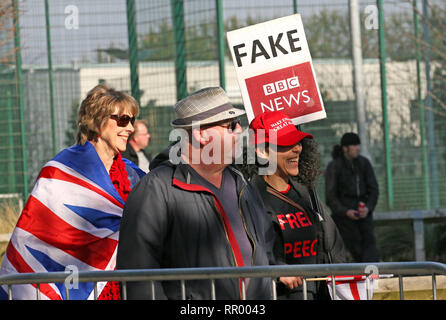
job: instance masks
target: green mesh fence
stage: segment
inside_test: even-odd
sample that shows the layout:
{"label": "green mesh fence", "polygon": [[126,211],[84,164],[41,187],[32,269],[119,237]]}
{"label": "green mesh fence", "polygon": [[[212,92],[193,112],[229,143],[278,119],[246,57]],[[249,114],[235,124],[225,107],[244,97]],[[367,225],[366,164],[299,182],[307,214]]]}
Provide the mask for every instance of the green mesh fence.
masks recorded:
{"label": "green mesh fence", "polygon": [[[292,14],[296,11],[301,13],[327,115],[326,119],[303,125],[303,129],[315,135],[319,143],[324,170],[331,158],[331,149],[346,131],[358,131],[348,0],[342,0],[248,0],[244,1],[226,0],[217,1],[197,0],[111,0],[106,2],[97,0],[15,0],[18,10],[18,31],[14,37],[12,10],[0,16],[0,113],[0,194],[29,192],[42,165],[63,148],[74,143],[75,117],[79,103],[90,89],[100,82],[131,93],[140,101],[141,109],[140,117],[148,121],[151,138],[147,151],[154,155],[169,145],[170,123],[174,117],[172,107],[177,100],[202,87],[223,85],[234,105],[242,106],[241,95],[225,38],[225,32],[248,25]],[[446,7],[443,0],[419,1],[415,9],[411,0],[361,1],[359,5],[366,118],[367,148],[380,185],[380,197],[376,211],[392,211],[441,208],[446,207],[446,131],[443,124],[446,116],[446,54],[444,36],[446,32]],[[383,18],[381,22],[385,43],[385,72],[386,87],[382,88],[379,31],[380,24],[377,6],[382,1]],[[323,176],[317,184],[319,196],[325,200]],[[4,8],[12,7],[13,1],[2,1]],[[388,100],[383,110],[382,97]],[[22,61],[17,61],[15,52],[19,53]]]}
{"label": "green mesh fence", "polygon": [[13,5],[10,3],[3,6],[0,18],[0,40],[2,44],[0,47],[0,111],[3,116],[0,119],[0,189],[0,194],[14,194],[19,192],[24,189],[24,184],[25,176],[23,166],[23,161],[21,131],[21,118],[18,96],[18,89],[16,85],[17,75],[14,68],[15,58],[15,43]]}

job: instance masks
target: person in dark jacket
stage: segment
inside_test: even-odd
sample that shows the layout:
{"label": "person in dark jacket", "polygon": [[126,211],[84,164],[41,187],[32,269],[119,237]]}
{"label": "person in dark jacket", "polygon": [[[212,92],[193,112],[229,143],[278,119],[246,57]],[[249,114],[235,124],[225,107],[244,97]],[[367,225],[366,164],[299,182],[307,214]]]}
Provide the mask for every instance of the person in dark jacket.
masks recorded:
{"label": "person in dark jacket", "polygon": [[142,170],[146,173],[149,171],[149,167],[151,159],[151,155],[146,153],[145,150],[149,143],[150,137],[147,126],[147,122],[144,120],[136,120],[134,124],[135,131],[130,134],[128,139],[127,144],[126,150],[121,153],[122,157],[128,159],[134,163]]}
{"label": "person in dark jacket", "polygon": [[332,216],[340,231],[347,248],[356,262],[378,262],[378,253],[374,233],[373,212],[378,200],[379,190],[378,184],[371,164],[369,160],[359,154],[360,150],[360,140],[358,135],[350,132],[343,135],[341,139],[341,145],[335,145],[332,154],[333,160],[328,164],[325,175],[326,202],[332,212]]}
{"label": "person in dark jacket", "polygon": [[[117,269],[219,267],[235,267],[268,265],[273,258],[272,249],[274,235],[261,199],[253,187],[232,164],[235,146],[242,131],[238,117],[246,112],[232,107],[225,92],[219,87],[203,88],[175,104],[176,119],[171,123],[184,137],[155,158],[151,164],[151,170],[132,191],[126,204],[121,225],[117,258]],[[246,282],[246,299],[272,299],[271,279],[263,278],[215,280],[216,299],[242,299],[242,281]],[[186,299],[211,299],[211,284],[209,280],[186,280]],[[180,281],[155,282],[155,299],[181,299]],[[129,299],[152,299],[150,282],[128,282],[127,295]]]}
{"label": "person in dark jacket", "polygon": [[[274,249],[274,255],[277,264],[316,264],[341,263],[345,261],[344,246],[340,235],[334,223],[328,215],[323,211],[315,193],[311,193],[319,172],[317,147],[313,140],[313,136],[298,130],[291,121],[284,113],[277,111],[272,112],[268,111],[256,117],[250,124],[250,128],[254,133],[250,142],[255,143],[256,153],[260,159],[265,159],[268,165],[263,175],[255,174],[251,180],[262,198],[272,221],[276,233]],[[280,277],[277,289],[278,299],[303,299],[302,281],[300,277]],[[330,299],[327,287],[324,282],[307,282],[307,299],[314,300],[321,300]]]}

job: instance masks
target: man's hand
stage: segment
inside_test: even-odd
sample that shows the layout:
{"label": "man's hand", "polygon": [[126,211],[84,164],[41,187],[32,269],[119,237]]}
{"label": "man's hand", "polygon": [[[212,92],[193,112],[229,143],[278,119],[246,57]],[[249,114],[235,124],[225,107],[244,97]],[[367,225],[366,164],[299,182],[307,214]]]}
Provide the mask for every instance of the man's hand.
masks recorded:
{"label": "man's hand", "polygon": [[368,207],[364,206],[364,207],[358,209],[359,217],[362,219],[366,218],[369,212],[369,211]]}
{"label": "man's hand", "polygon": [[302,285],[303,281],[302,282],[302,277],[281,277],[278,279],[290,289],[292,289],[296,288],[301,285]]}
{"label": "man's hand", "polygon": [[352,220],[358,220],[360,217],[360,215],[358,211],[357,210],[349,209],[348,211],[347,209],[346,216]]}

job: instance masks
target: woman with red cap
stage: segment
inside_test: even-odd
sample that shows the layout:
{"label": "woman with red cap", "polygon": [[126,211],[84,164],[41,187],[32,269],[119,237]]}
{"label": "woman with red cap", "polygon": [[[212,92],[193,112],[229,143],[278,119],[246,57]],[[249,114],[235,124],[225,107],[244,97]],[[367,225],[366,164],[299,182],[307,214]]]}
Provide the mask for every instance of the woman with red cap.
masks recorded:
{"label": "woman with red cap", "polygon": [[[271,217],[276,233],[274,252],[277,264],[306,264],[339,263],[344,262],[344,248],[342,240],[331,218],[318,208],[323,207],[315,203],[316,199],[310,195],[319,172],[319,155],[312,135],[298,130],[291,120],[283,113],[278,111],[269,111],[257,116],[250,124],[250,143],[254,144],[258,162],[268,163],[250,179],[259,192]],[[303,299],[302,282],[301,277],[280,277],[277,289],[278,299]],[[329,299],[328,289],[324,282],[307,282],[307,298],[312,300]]]}

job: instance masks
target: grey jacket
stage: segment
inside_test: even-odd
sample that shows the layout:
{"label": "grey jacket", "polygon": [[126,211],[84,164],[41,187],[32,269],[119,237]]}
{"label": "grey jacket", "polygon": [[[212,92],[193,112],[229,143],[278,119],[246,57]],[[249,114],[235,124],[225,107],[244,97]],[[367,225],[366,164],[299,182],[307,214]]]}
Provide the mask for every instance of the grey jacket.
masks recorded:
{"label": "grey jacket", "polygon": [[[121,225],[117,258],[117,269],[166,268],[217,267],[233,267],[237,266],[233,247],[222,217],[224,212],[217,198],[208,190],[195,183],[194,176],[189,173],[187,165],[182,164],[174,165],[168,161],[163,162],[155,159],[156,166],[132,189],[125,206]],[[252,186],[235,167],[230,166],[231,172],[236,180],[237,191],[242,219],[253,248],[252,266],[267,265],[273,260],[272,248],[274,241],[274,231],[261,199]],[[215,281],[216,299],[241,299],[240,282],[236,279],[224,279]],[[246,293],[248,299],[271,299],[271,279],[254,278],[249,281]],[[211,299],[210,281],[206,280],[186,281],[186,299]],[[181,299],[180,281],[165,281],[155,284],[156,299]],[[151,299],[151,287],[149,282],[127,282],[127,295],[129,299]]]}

